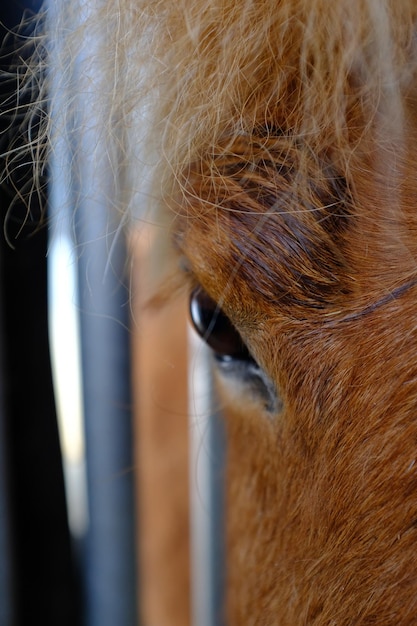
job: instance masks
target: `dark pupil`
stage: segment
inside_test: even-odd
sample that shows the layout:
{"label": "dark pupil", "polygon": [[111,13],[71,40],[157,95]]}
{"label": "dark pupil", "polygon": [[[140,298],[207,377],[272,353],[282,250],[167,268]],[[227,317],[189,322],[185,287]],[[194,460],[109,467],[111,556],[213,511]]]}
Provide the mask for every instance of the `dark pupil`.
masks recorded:
{"label": "dark pupil", "polygon": [[192,322],[197,332],[215,353],[217,357],[225,359],[230,358],[241,360],[253,360],[240,335],[228,318],[219,307],[200,286],[192,292],[190,300],[190,313]]}

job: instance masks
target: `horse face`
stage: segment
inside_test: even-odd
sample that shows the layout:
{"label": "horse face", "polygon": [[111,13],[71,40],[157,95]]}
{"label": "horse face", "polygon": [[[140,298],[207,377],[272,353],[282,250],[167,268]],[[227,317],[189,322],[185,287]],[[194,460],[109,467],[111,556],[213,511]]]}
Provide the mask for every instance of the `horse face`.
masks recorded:
{"label": "horse face", "polygon": [[[416,440],[417,429],[416,230],[415,136],[414,95],[399,89],[395,106],[376,110],[360,106],[357,95],[361,77],[353,72],[346,80],[346,136],[341,150],[339,134],[318,130],[313,141],[296,131],[295,115],[305,113],[303,102],[291,103],[291,124],[279,111],[263,111],[267,124],[253,124],[252,132],[227,130],[211,150],[186,166],[173,241],[184,259],[193,297],[191,311],[199,331],[213,349],[215,371],[224,405],[228,437],[227,517],[228,554],[228,615],[230,624],[411,624],[417,615],[416,541],[417,499]],[[401,106],[401,121],[391,116]]]}

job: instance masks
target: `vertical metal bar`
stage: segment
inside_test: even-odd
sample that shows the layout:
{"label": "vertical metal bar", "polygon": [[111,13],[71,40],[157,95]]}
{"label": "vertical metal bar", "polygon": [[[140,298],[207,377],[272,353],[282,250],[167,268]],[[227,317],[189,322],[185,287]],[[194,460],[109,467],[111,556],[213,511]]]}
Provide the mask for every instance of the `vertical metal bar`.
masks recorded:
{"label": "vertical metal bar", "polygon": [[[133,626],[137,624],[135,537],[130,376],[129,293],[123,281],[126,258],[124,234],[114,208],[118,196],[117,153],[110,157],[109,135],[102,129],[105,125],[103,106],[97,77],[102,76],[97,35],[86,29],[84,33],[84,44],[77,50],[73,74],[59,65],[68,53],[65,47],[68,43],[57,38],[57,66],[53,70],[51,83],[57,91],[51,97],[55,114],[53,139],[59,143],[62,130],[70,138],[62,152],[63,161],[56,171],[56,183],[65,185],[56,193],[62,195],[62,204],[71,206],[78,274],[84,425],[88,505],[88,526],[82,546],[82,571],[86,626]],[[97,8],[95,3],[80,0],[78,12],[72,11],[71,18],[81,22],[64,25],[66,34],[83,25],[82,20]],[[50,14],[65,10],[65,2],[60,5],[51,0]],[[63,97],[73,104],[69,112]],[[65,182],[65,171],[70,173]]]}
{"label": "vertical metal bar", "polygon": [[[87,485],[89,501],[89,523],[86,545],[87,626],[133,626],[137,621],[134,534],[134,499],[133,476],[129,314],[129,295],[123,280],[126,261],[125,238],[113,205],[117,197],[117,164],[109,155],[106,134],[102,132],[103,122],[97,114],[94,78],[83,73],[82,57],[79,68],[86,80],[80,84],[79,107],[84,114],[81,126],[82,132],[76,149],[79,186],[78,193],[79,200],[75,217],[77,243],[82,364],[83,379]],[[94,48],[94,40],[89,42],[90,50]]]}
{"label": "vertical metal bar", "polygon": [[225,453],[225,434],[221,418],[219,414],[214,393],[209,350],[192,332],[190,339],[190,427],[191,435],[190,472],[191,497],[192,593],[193,626],[222,626],[224,622],[224,591],[225,569],[224,534],[224,475]]}
{"label": "vertical metal bar", "polygon": [[[74,539],[81,539],[87,530],[87,507],[82,399],[82,381],[78,311],[78,282],[73,224],[73,212],[77,202],[73,166],[73,146],[69,136],[69,122],[65,113],[68,94],[75,91],[74,77],[69,70],[65,73],[59,72],[59,64],[63,54],[61,47],[66,45],[64,40],[57,38],[50,42],[50,59],[58,65],[50,67],[50,108],[49,112],[53,130],[51,138],[52,149],[48,161],[50,179],[49,183],[48,224],[48,272],[49,332],[51,348],[51,357],[59,427],[70,529]],[[56,0],[50,0],[48,7],[48,22],[52,32],[55,23],[59,21],[62,9],[61,3]]]}
{"label": "vertical metal bar", "polygon": [[[84,388],[85,426],[89,504],[89,528],[87,536],[87,577],[89,626],[131,625],[136,624],[134,524],[133,494],[132,439],[130,406],[129,339],[126,328],[128,296],[120,283],[120,274],[111,274],[104,278],[105,266],[108,261],[108,250],[105,241],[101,240],[84,248],[79,262],[81,290],[80,297]],[[119,271],[123,262],[123,247],[112,253],[112,263]],[[87,237],[92,234],[88,224],[79,227]],[[92,230],[97,235],[93,216]]]}
{"label": "vertical metal bar", "polygon": [[82,363],[84,394],[85,436],[88,490],[89,498],[89,524],[86,543],[87,603],[88,626],[128,626],[136,624],[136,609],[133,484],[132,435],[129,357],[130,353],[128,326],[129,315],[128,294],[121,281],[125,260],[125,252],[122,237],[114,244],[115,233],[111,231],[112,218],[104,205],[90,200],[80,207],[77,216],[77,231],[78,235]]}

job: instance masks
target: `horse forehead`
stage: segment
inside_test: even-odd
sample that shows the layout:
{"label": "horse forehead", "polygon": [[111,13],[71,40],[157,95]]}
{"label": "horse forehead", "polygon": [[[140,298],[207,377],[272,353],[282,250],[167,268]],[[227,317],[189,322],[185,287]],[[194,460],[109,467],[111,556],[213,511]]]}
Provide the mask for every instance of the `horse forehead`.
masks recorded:
{"label": "horse forehead", "polygon": [[295,289],[294,299],[302,302],[312,298],[314,307],[319,308],[334,302],[336,309],[355,293],[375,293],[375,299],[383,290],[395,288],[399,282],[408,280],[415,271],[417,248],[415,153],[413,138],[415,131],[412,127],[404,144],[384,146],[377,142],[368,145],[359,158],[353,159],[347,176],[328,158],[324,165],[316,165],[323,157],[317,157],[310,177],[308,170],[302,173],[282,153],[276,164],[265,160],[256,167],[265,171],[254,173],[255,166],[245,158],[235,160],[231,169],[220,169],[214,158],[208,169],[192,175],[190,197],[177,224],[177,235],[181,240],[181,246],[194,264],[201,282],[213,281],[214,296],[219,297],[232,282],[244,296],[247,282],[251,291],[246,295],[249,301],[254,294],[263,295],[266,301],[285,304],[285,298]]}

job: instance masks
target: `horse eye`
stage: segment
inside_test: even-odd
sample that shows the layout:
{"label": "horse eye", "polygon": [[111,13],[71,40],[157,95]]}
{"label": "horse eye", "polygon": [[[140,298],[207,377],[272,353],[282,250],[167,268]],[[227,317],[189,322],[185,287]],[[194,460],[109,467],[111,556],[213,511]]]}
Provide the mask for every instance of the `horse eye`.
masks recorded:
{"label": "horse eye", "polygon": [[197,287],[192,293],[190,299],[190,314],[193,325],[195,329],[200,336],[214,352],[216,357],[221,360],[233,359],[241,361],[254,361],[251,356],[240,335],[228,318],[219,307],[201,287]]}

